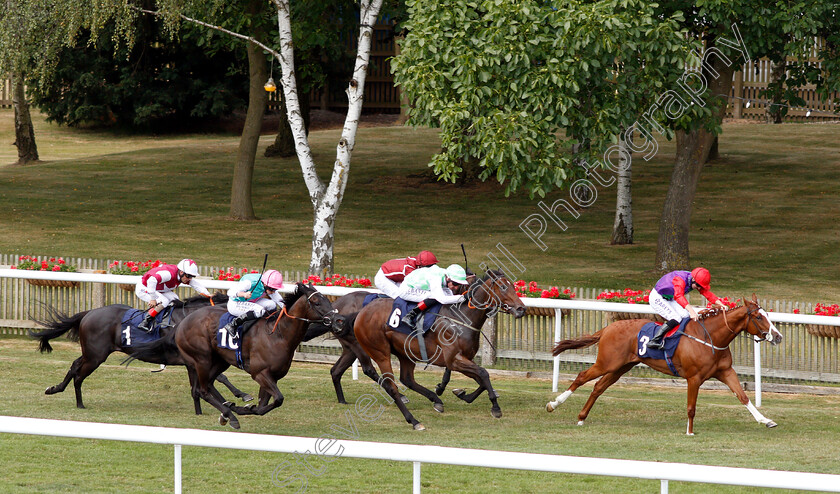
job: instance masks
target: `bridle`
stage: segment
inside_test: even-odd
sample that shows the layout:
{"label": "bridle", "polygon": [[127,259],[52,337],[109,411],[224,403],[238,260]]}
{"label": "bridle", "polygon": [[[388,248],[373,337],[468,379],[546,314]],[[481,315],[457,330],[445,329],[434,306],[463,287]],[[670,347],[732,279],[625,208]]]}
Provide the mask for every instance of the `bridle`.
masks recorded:
{"label": "bridle", "polygon": [[[766,331],[762,331],[758,325],[757,321],[762,317],[767,318],[769,323],[769,318],[760,306],[757,303],[755,309],[749,308],[747,312],[748,324],[751,322],[761,337],[753,335],[755,342],[759,342],[765,340],[769,341],[768,337],[771,333],[771,328]],[[759,317],[752,317],[753,312],[758,313]]]}
{"label": "bridle", "polygon": [[[488,310],[487,315],[488,319],[494,317],[499,310],[512,315],[514,311],[514,307],[500,300],[499,304],[495,304]],[[486,286],[486,281],[483,279],[478,279],[478,283],[475,283],[468,291],[466,295],[468,307],[475,309],[482,309],[481,304],[477,305],[473,305],[474,298],[471,293],[480,286]],[[491,273],[488,275],[492,280],[490,285],[498,287],[501,291],[504,287],[500,286],[500,278]],[[488,290],[488,294],[492,291]],[[489,303],[493,300],[486,302]]]}
{"label": "bridle", "polygon": [[[338,314],[338,310],[334,308],[325,314],[320,314],[319,312],[320,319],[310,319],[291,315],[285,306],[280,310],[280,317],[278,317],[271,331],[272,334],[277,326],[281,317],[284,316],[288,317],[292,319],[299,320],[308,323],[319,323],[324,325],[329,328],[332,328],[333,322],[333,317]],[[317,307],[313,304],[312,297],[319,295],[324,296],[314,289],[313,292],[307,296],[307,301],[310,305],[310,307],[318,313]]]}

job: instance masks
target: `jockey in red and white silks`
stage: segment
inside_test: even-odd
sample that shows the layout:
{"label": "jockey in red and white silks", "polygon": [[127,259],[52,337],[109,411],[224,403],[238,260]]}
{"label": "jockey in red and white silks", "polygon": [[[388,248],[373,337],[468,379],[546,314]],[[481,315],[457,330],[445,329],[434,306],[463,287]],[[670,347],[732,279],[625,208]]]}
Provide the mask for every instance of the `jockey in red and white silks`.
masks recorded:
{"label": "jockey in red and white silks", "polygon": [[146,318],[139,327],[151,332],[151,323],[156,315],[178,298],[173,290],[182,284],[190,286],[201,294],[210,297],[210,292],[194,278],[199,275],[196,263],[190,259],[184,259],[176,265],[162,265],[152,269],[145,273],[135,287],[135,295],[148,304],[149,310]]}
{"label": "jockey in red and white silks", "polygon": [[416,269],[436,265],[437,260],[433,253],[426,251],[422,251],[415,257],[409,257],[389,260],[383,264],[374,277],[374,285],[386,295],[392,298],[397,298],[399,295],[400,286],[406,276]]}
{"label": "jockey in red and white silks", "polygon": [[698,267],[691,271],[673,271],[661,277],[649,294],[649,303],[656,313],[665,319],[666,323],[661,326],[654,337],[646,345],[653,348],[662,348],[662,338],[667,332],[676,327],[686,317],[697,320],[698,314],[695,308],[688,303],[685,294],[696,288],[709,302],[725,307],[710,289],[710,273],[706,268]]}
{"label": "jockey in red and white silks", "polygon": [[285,305],[282,297],[278,290],[283,287],[283,279],[282,274],[275,270],[269,270],[261,275],[257,272],[244,275],[235,286],[228,290],[229,300],[227,306],[228,312],[237,317],[228,323],[224,328],[233,337],[236,328],[247,320],[257,319],[263,316],[267,310],[278,308],[282,309]]}

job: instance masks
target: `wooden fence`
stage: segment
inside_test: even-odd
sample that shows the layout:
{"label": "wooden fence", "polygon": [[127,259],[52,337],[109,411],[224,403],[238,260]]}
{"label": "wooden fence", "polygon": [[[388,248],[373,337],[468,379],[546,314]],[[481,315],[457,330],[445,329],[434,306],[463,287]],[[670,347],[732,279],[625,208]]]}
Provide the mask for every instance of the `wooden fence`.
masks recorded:
{"label": "wooden fence", "polygon": [[[115,303],[139,306],[131,286],[128,291],[115,284],[83,283],[75,288],[34,286],[21,279],[0,278],[0,334],[20,335],[37,326],[32,320],[45,316],[43,302],[69,314]],[[528,308],[530,314],[518,320],[501,313],[485,325],[479,359],[483,365],[494,368],[547,373],[552,369],[551,349],[554,343],[555,318],[551,310]],[[763,345],[762,353],[762,377],[766,381],[806,384],[840,384],[840,339],[820,335],[817,329],[800,324],[777,323],[777,327],[786,337],[780,346]],[[610,313],[587,310],[571,310],[563,315],[563,338],[572,338],[598,331],[609,322]],[[742,375],[754,375],[753,340],[746,334],[737,338],[730,346],[736,371]],[[575,373],[594,363],[597,347],[562,353],[561,371]],[[341,353],[341,347],[335,340],[324,339],[303,344],[299,350],[303,355],[334,356]],[[762,306],[771,311],[792,313],[797,308],[803,313],[813,313],[811,304],[785,301],[761,300]],[[105,269],[109,262],[105,260],[64,258],[79,269]],[[601,289],[570,287],[580,299],[595,299]],[[627,375],[638,377],[662,377],[659,373],[640,365]],[[291,281],[301,280],[307,276],[304,272],[284,272],[284,278]],[[18,256],[0,255],[0,268],[16,262]],[[203,266],[200,273],[206,276],[218,268]],[[179,296],[191,296],[190,289],[182,288]]]}
{"label": "wooden fence", "polygon": [[11,108],[13,103],[13,99],[11,79],[0,79],[0,108]]}

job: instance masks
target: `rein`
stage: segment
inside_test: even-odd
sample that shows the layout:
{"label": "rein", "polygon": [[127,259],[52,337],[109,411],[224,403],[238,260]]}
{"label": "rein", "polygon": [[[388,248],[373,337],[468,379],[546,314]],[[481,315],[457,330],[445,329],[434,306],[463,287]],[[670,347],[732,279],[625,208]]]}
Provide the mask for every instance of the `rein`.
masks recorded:
{"label": "rein", "polygon": [[[338,313],[338,309],[333,309],[332,311],[318,319],[310,319],[302,317],[293,316],[287,311],[287,307],[284,305],[280,312],[280,314],[274,324],[269,334],[273,334],[282,316],[285,316],[296,320],[300,320],[307,323],[311,323],[315,322],[322,323],[330,327],[332,326],[332,321],[329,315]],[[315,291],[307,297],[307,301],[311,303],[311,297],[319,293],[320,292]]]}

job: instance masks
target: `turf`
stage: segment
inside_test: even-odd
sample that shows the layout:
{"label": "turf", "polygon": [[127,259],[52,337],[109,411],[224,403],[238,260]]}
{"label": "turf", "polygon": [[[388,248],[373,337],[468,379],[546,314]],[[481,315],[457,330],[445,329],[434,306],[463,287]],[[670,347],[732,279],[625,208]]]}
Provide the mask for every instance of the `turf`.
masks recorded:
{"label": "turf", "polygon": [[[833,473],[840,473],[836,460],[840,453],[839,396],[764,394],[763,413],[780,424],[772,430],[757,424],[729,392],[701,390],[693,437],[685,436],[685,391],[618,383],[600,398],[583,428],[576,425],[577,415],[592,387],[587,385],[550,416],[542,407],[554,394],[545,380],[493,377],[505,416],[493,420],[485,395],[468,405],[445,393],[446,413],[436,414],[426,400],[411,391],[409,407],[429,430],[415,433],[392,405],[375,421],[357,421],[359,440],[571,455]],[[79,352],[77,344],[58,340],[53,354],[39,355],[34,342],[21,338],[0,338],[0,392],[8,398],[0,404],[0,415],[230,431],[216,424],[217,413],[205,403],[205,415],[194,416],[184,368],[170,367],[164,373],[150,374],[155,366],[141,363],[121,368],[122,354],[115,354],[84,383],[86,410],[75,409],[72,386],[62,394],[46,396],[42,390],[58,382]],[[164,492],[172,489],[172,446],[2,434],[1,492]],[[191,447],[183,447],[183,492],[217,491],[223,486],[241,493],[283,491],[272,484],[273,471],[285,462],[292,464],[287,471],[306,478],[309,492],[405,492],[411,484],[411,465],[406,463],[342,458],[330,464],[320,476],[309,472],[290,455]],[[286,399],[283,406],[262,417],[241,417],[242,432],[314,437],[335,433],[332,426],[347,426],[346,413],[353,407],[336,404],[327,365],[295,363],[279,385]],[[652,492],[660,487],[657,481],[432,465],[422,465],[423,492],[557,492]],[[670,492],[754,492],[758,489],[670,482]],[[366,378],[353,382],[348,375],[344,386],[350,403],[367,393],[379,396]],[[257,385],[240,370],[227,371],[235,385],[256,395]],[[439,372],[419,372],[419,381],[429,387],[439,381]],[[475,386],[463,376],[454,376],[450,388]]]}

